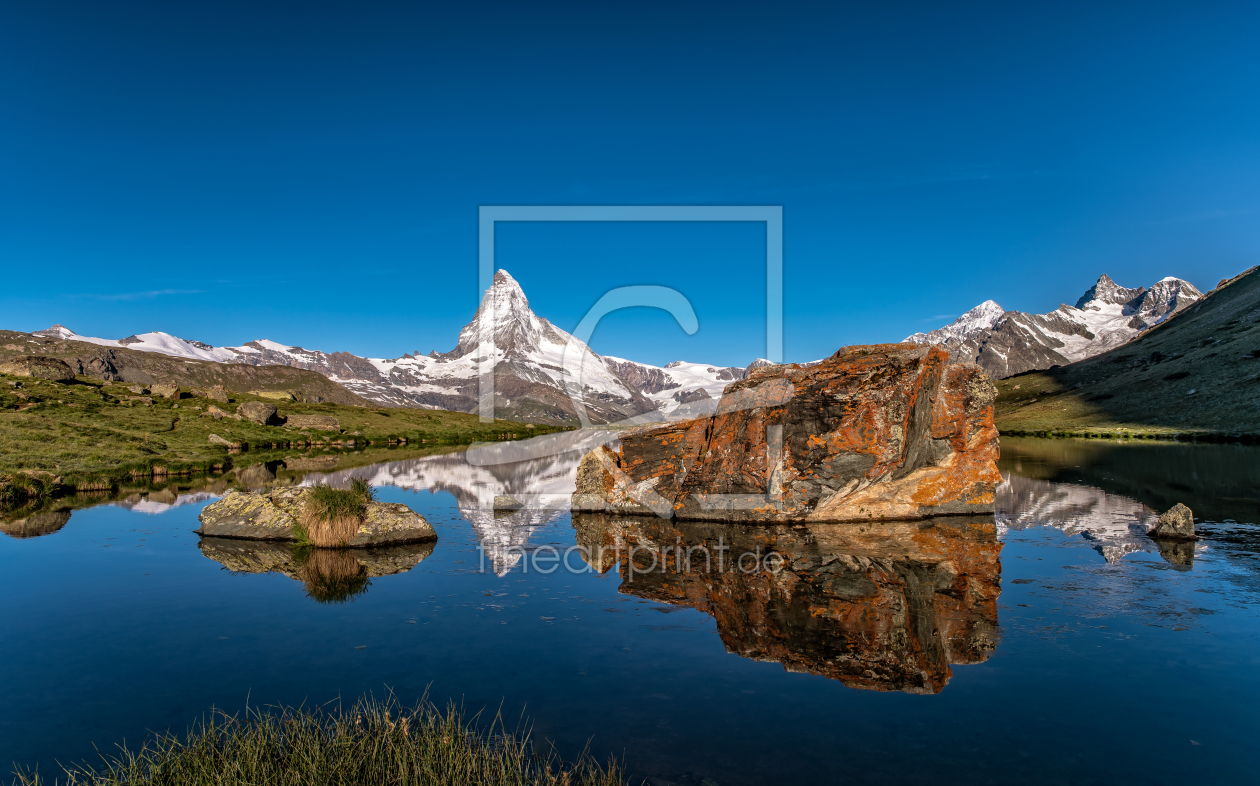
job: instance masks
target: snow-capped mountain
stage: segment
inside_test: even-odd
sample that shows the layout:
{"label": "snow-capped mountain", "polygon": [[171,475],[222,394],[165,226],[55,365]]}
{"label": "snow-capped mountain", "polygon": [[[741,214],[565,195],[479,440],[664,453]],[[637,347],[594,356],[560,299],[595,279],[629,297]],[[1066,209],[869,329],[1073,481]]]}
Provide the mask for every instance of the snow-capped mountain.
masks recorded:
{"label": "snow-capped mountain", "polygon": [[534,313],[518,283],[503,269],[497,272],[472,321],[462,329],[457,345],[451,352],[408,355],[392,359],[363,358],[346,352],[327,353],[263,339],[232,347],[215,347],[157,331],[115,340],[81,336],[60,324],[35,334],[208,361],[257,365],[283,365],[316,371],[365,398],[387,406],[414,406],[469,412],[477,410],[482,346],[493,347],[495,358],[495,405],[497,415],[508,419],[559,423],[576,421],[574,407],[564,388],[564,351],[569,344],[575,354],[568,361],[582,383],[582,400],[593,423],[617,422],[639,415],[658,416],[658,405],[622,379],[613,367],[579,340]]}
{"label": "snow-capped mountain", "polygon": [[1150,288],[1123,288],[1104,275],[1078,299],[1075,306],[1062,305],[1051,313],[1039,314],[1003,310],[996,302],[989,300],[972,309],[949,325],[926,333],[915,333],[903,341],[943,345],[956,357],[976,362],[991,375],[999,378],[1070,363],[1100,354],[1121,345],[1202,297],[1202,293],[1188,282],[1174,277],[1166,277]]}
{"label": "snow-capped mountain", "polygon": [[719,367],[703,364],[678,361],[659,367],[605,355],[604,360],[622,379],[642,392],[662,414],[674,419],[699,417],[714,412],[724,389],[729,383],[744,378],[747,370],[739,367]]}

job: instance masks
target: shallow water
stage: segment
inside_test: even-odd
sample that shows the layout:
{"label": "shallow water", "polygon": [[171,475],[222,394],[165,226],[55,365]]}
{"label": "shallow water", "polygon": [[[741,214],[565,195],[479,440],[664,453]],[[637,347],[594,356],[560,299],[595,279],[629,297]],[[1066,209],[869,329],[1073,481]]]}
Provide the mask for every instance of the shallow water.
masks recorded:
{"label": "shallow water", "polygon": [[[733,528],[587,516],[574,521],[562,506],[579,452],[487,465],[486,456],[440,455],[307,476],[306,482],[370,478],[382,500],[405,502],[428,517],[441,537],[436,546],[364,554],[359,563],[304,564],[284,547],[200,539],[192,533],[205,499],[151,496],[143,505],[86,508],[44,536],[0,538],[0,760],[50,770],[55,761],[81,760],[154,729],[182,729],[211,707],[328,701],[393,690],[404,703],[423,695],[517,718],[524,712],[563,753],[616,754],[653,783],[890,783],[924,779],[950,783],[1237,783],[1255,778],[1260,693],[1260,506],[1255,493],[1260,450],[1239,446],[1153,445],[1006,439],[997,519],[853,527]],[[719,541],[733,553],[774,551],[784,559],[779,572],[706,569],[696,551],[688,571],[667,557],[660,573],[661,546],[715,549]],[[1205,538],[1190,548],[1161,548],[1143,534],[1149,518],[1179,500],[1193,507]],[[551,552],[581,544],[599,571],[539,573]]]}

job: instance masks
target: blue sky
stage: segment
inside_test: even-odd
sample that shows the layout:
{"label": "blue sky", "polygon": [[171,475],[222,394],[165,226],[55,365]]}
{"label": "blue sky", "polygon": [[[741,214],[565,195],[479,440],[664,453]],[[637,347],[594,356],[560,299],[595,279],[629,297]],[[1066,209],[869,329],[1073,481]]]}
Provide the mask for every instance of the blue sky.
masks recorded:
{"label": "blue sky", "polygon": [[[477,207],[482,204],[782,204],[785,224],[785,346],[788,360],[816,359],[845,344],[886,341],[941,324],[988,297],[1019,310],[1044,311],[1074,300],[1103,271],[1129,287],[1177,274],[1203,289],[1260,261],[1260,5],[1251,4],[625,4],[208,3],[47,2],[0,6],[0,327],[32,331],[58,321],[83,334],[115,337],[157,329],[222,346],[259,338],[377,356],[450,348],[477,305]],[[660,225],[506,226],[497,235],[499,262],[520,281],[538,312],[568,330],[606,289],[629,284],[673,285],[694,302],[702,329],[687,337],[664,312],[637,309],[609,316],[593,337],[596,351],[661,364],[678,358],[738,365],[764,353],[764,238],[756,225]]]}

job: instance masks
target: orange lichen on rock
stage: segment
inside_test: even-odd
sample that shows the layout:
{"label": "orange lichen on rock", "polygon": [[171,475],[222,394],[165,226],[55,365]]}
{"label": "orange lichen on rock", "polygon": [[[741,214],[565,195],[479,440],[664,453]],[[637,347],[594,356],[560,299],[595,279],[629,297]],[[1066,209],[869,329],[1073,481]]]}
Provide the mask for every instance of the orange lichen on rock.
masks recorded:
{"label": "orange lichen on rock", "polygon": [[727,387],[713,416],[634,430],[624,434],[617,452],[601,446],[584,458],[573,506],[577,510],[659,515],[684,519],[779,522],[911,519],[940,515],[992,513],[994,490],[1001,479],[996,466],[998,433],[993,423],[994,386],[974,364],[948,364],[948,353],[931,345],[895,344],[847,347],[815,365],[765,366]]}

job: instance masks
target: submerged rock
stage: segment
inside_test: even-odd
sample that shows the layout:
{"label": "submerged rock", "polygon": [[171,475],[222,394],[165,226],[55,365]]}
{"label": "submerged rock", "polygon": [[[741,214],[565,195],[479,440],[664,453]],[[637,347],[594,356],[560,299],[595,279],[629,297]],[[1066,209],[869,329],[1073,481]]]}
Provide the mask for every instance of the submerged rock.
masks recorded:
{"label": "submerged rock", "polygon": [[948,363],[948,353],[936,347],[904,344],[848,347],[812,366],[783,365],[758,368],[725,389],[714,416],[629,431],[622,436],[618,451],[599,446],[582,458],[572,505],[575,510],[673,517],[681,519],[768,522],[890,520],[994,512],[994,491],[1001,478],[997,468],[998,433],[993,424],[994,387],[978,365]]}
{"label": "submerged rock", "polygon": [[[198,517],[202,527],[195,531],[201,536],[262,540],[295,541],[295,527],[310,487],[300,488],[286,488],[260,492],[233,491],[223,498],[205,507]],[[437,540],[436,533],[424,517],[400,503],[368,502],[366,513],[356,535],[346,545],[352,548],[431,541]]]}
{"label": "submerged rock", "polygon": [[1190,508],[1182,503],[1178,503],[1160,516],[1157,525],[1150,531],[1150,536],[1155,539],[1182,540],[1195,540],[1196,538],[1193,514]]}

